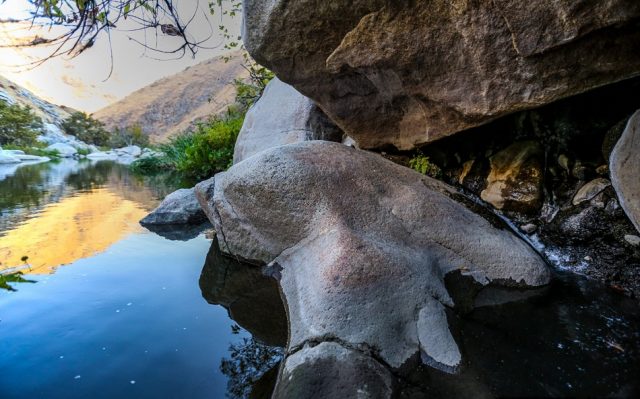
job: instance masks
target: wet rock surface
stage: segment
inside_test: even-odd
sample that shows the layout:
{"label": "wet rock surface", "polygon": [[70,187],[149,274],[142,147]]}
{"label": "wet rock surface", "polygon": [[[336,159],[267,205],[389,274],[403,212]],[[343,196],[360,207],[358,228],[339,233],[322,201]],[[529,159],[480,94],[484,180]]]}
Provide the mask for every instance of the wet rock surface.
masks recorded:
{"label": "wet rock surface", "polygon": [[323,140],[341,142],[343,134],[310,99],[301,94],[292,87],[275,77],[266,87],[261,97],[248,111],[235,146],[234,155],[234,163],[237,163],[261,151],[282,145],[311,140]]}
{"label": "wet rock surface", "polygon": [[195,195],[195,191],[192,187],[191,189],[180,189],[170,194],[163,200],[159,206],[139,222],[143,225],[167,225],[190,224],[199,225],[206,221],[207,219]]}
{"label": "wet rock surface", "polygon": [[314,398],[318,399],[341,398],[349,399],[364,398],[384,399],[393,397],[395,378],[391,372],[372,358],[355,350],[346,348],[334,342],[323,342],[313,347],[307,347],[289,356],[285,362],[274,394],[274,398]]}
{"label": "wet rock surface", "polygon": [[397,368],[421,351],[426,362],[447,371],[453,371],[460,365],[461,353],[448,327],[445,308],[454,306],[454,299],[445,285],[444,276],[455,270],[481,287],[492,283],[509,286],[541,286],[549,281],[549,269],[534,250],[502,226],[495,225],[451,199],[458,194],[444,184],[392,163],[379,156],[335,143],[316,141],[284,146],[265,151],[196,186],[197,197],[214,225],[223,252],[259,264],[269,263],[270,272],[280,279],[290,323],[289,350],[295,350],[310,342],[335,340],[352,345],[365,345],[391,367]]}
{"label": "wet rock surface", "polygon": [[554,2],[533,2],[522,0],[504,0],[488,2],[451,1],[401,2],[386,0],[369,0],[326,2],[317,0],[302,2],[250,0],[244,2],[244,42],[252,56],[298,90],[312,99],[363,148],[378,148],[390,146],[405,150],[490,121],[506,114],[536,107],[607,84],[637,75],[640,70],[639,31],[640,4],[629,0]]}
{"label": "wet rock surface", "polygon": [[490,168],[486,187],[481,193],[481,198],[498,209],[509,211],[518,211],[524,213],[532,213],[538,211],[542,204],[542,185],[543,181],[542,162],[542,147],[534,141],[524,141],[515,143],[494,155],[490,159]]}

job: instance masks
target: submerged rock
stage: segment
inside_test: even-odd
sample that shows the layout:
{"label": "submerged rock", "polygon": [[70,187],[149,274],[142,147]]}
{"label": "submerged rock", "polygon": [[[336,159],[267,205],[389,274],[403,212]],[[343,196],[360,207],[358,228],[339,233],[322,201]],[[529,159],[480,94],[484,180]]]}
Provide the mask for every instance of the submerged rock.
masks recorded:
{"label": "submerged rock", "polygon": [[610,170],[612,183],[620,200],[620,204],[631,221],[640,233],[640,109],[630,118],[622,135],[614,148],[610,158]]}
{"label": "submerged rock", "polygon": [[542,160],[542,149],[540,145],[533,141],[515,143],[490,158],[490,172],[486,180],[488,185],[481,193],[481,198],[492,205],[497,209],[527,213],[531,213],[539,210],[542,204],[542,185],[543,181]]}
{"label": "submerged rock", "polygon": [[234,157],[235,164],[263,150],[281,145],[311,140],[342,141],[342,133],[310,99],[301,94],[288,84],[281,82],[278,78],[274,78],[267,86],[261,98],[251,107],[246,116],[235,146]]}
{"label": "submerged rock", "polygon": [[168,195],[155,210],[140,221],[141,225],[164,225],[187,224],[200,224],[206,221],[206,217],[195,195],[194,188],[189,189],[180,189]]}
{"label": "submerged rock", "polygon": [[453,271],[481,288],[491,283],[509,286],[538,286],[546,284],[550,277],[548,267],[531,247],[494,221],[490,222],[451,198],[465,199],[449,186],[372,154],[335,143],[312,141],[267,150],[196,186],[196,193],[205,212],[214,225],[222,250],[232,256],[262,264],[269,263],[272,273],[280,278],[290,323],[289,349],[301,347],[310,342],[338,341],[346,345],[365,345],[393,368],[398,368],[419,351],[430,365],[452,372],[461,364],[461,353],[448,328],[445,307],[453,307],[457,295],[472,296],[477,290],[461,290],[451,294],[445,285],[445,276]]}
{"label": "submerged rock", "polygon": [[378,148],[391,145],[399,149],[409,149],[519,110],[532,108],[636,75],[640,72],[640,30],[636,27],[640,16],[640,2],[630,0],[541,2],[521,0],[475,1],[445,0],[408,2],[387,0],[323,1],[246,0],[244,4],[243,43],[255,59],[275,72],[277,76],[313,100],[363,148]]}

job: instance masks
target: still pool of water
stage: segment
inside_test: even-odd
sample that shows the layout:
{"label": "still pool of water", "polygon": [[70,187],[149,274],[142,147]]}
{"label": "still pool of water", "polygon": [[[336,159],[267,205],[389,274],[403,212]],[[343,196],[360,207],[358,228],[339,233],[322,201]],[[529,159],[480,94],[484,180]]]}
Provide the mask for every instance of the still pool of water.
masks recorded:
{"label": "still pool of water", "polygon": [[[288,330],[277,283],[256,268],[222,256],[209,230],[201,228],[149,232],[136,222],[181,183],[164,176],[139,178],[115,163],[66,161],[0,169],[0,398],[239,398],[244,397],[269,398]],[[495,304],[501,293],[483,299],[485,305],[465,314],[450,312],[448,318],[465,359],[458,375],[448,375],[422,365],[409,365],[396,373],[402,398],[443,397],[640,397],[640,312],[637,300],[626,298],[595,282],[567,272],[556,272],[552,284],[537,292],[526,292],[521,300]]]}
{"label": "still pool of water", "polygon": [[[68,160],[59,162],[0,169],[0,271],[22,270],[24,282],[4,282],[0,294],[0,398],[219,398],[244,394],[247,376],[237,369],[238,353],[257,347],[271,356],[272,352],[253,341],[252,336],[230,319],[224,307],[207,303],[199,286],[199,278],[212,241],[203,233],[173,241],[143,229],[136,222],[156,205],[165,194],[176,188],[176,182],[158,178],[152,180],[134,177],[122,166],[111,163],[92,164]],[[270,356],[263,364],[272,365]]]}

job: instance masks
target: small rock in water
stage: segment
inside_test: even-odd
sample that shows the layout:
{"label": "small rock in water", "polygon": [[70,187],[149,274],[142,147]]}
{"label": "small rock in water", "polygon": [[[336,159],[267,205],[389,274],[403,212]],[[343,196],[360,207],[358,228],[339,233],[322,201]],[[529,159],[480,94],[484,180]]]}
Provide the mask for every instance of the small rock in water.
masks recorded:
{"label": "small rock in water", "polygon": [[538,226],[532,223],[527,223],[529,224],[522,225],[520,228],[524,233],[529,234],[533,234],[538,228]]}
{"label": "small rock in water", "polygon": [[589,262],[593,260],[592,257],[588,256],[585,256],[584,259],[585,261]]}
{"label": "small rock in water", "polygon": [[625,235],[624,238],[628,243],[634,246],[639,246],[640,244],[640,237],[635,235]]}

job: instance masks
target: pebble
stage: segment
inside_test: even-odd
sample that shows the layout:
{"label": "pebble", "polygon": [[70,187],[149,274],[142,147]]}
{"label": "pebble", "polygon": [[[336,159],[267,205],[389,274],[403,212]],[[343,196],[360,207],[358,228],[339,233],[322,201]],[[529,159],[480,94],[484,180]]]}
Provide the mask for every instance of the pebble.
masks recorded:
{"label": "pebble", "polygon": [[538,226],[532,223],[530,223],[528,224],[522,225],[520,228],[524,233],[529,234],[533,234],[538,228]]}
{"label": "pebble", "polygon": [[639,246],[640,244],[640,237],[635,235],[625,235],[624,238],[628,243],[634,246]]}

